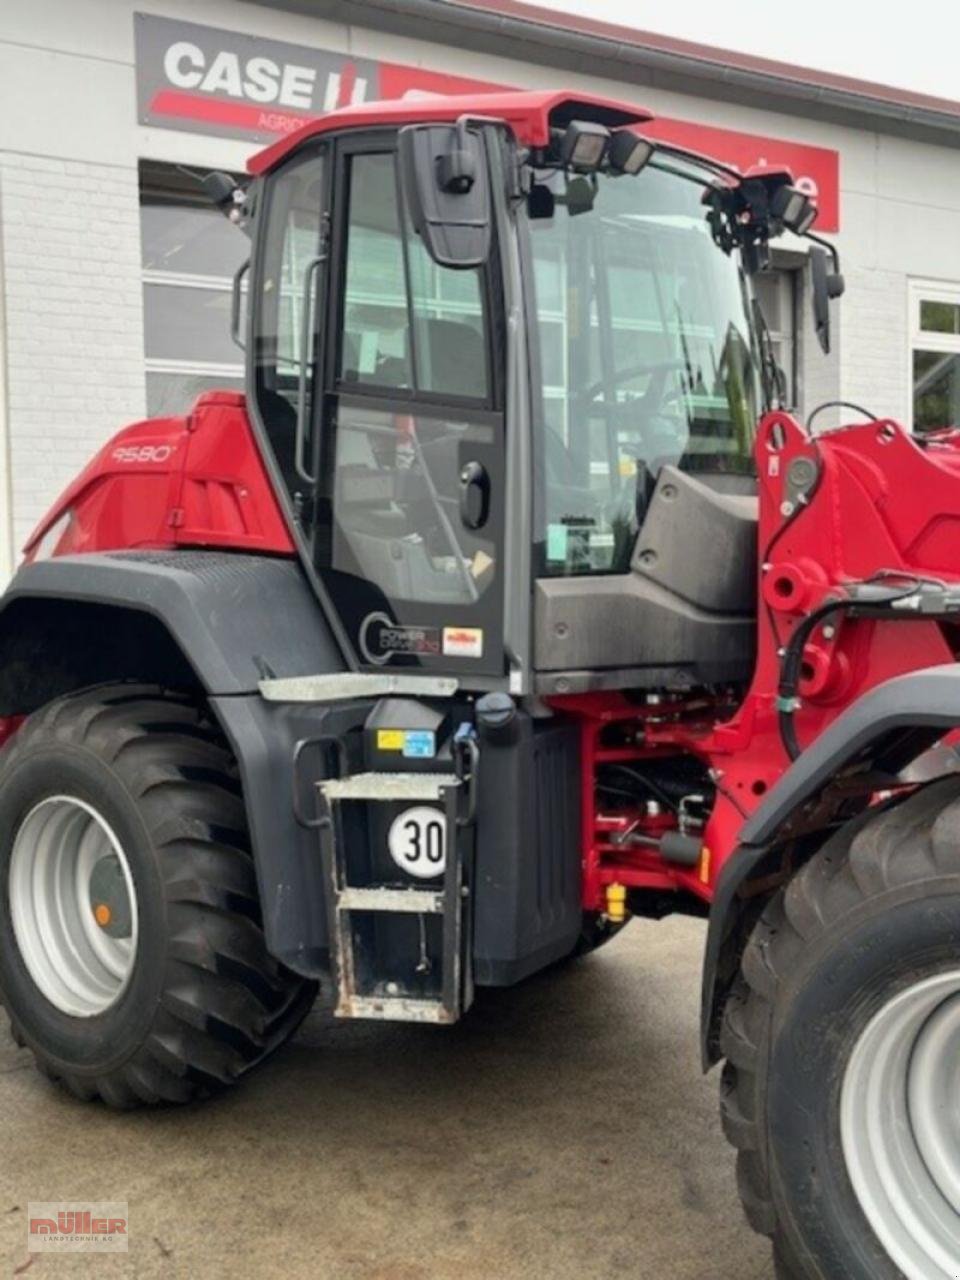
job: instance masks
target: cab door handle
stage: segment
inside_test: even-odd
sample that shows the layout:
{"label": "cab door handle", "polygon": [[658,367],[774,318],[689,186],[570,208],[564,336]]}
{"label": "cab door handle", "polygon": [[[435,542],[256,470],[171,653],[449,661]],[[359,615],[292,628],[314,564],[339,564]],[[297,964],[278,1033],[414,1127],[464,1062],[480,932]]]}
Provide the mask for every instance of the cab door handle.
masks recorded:
{"label": "cab door handle", "polygon": [[303,275],[299,345],[299,371],[297,393],[294,463],[297,473],[307,484],[314,485],[317,481],[317,476],[309,472],[305,455],[308,438],[308,418],[310,414],[310,406],[308,402],[308,381],[313,375],[313,363],[311,358],[316,297],[315,276],[319,268],[327,259],[326,253],[320,253],[307,262]]}
{"label": "cab door handle", "polygon": [[488,473],[481,463],[474,460],[463,465],[460,472],[460,515],[463,526],[471,530],[478,530],[486,524],[489,515],[490,495],[490,482]]}

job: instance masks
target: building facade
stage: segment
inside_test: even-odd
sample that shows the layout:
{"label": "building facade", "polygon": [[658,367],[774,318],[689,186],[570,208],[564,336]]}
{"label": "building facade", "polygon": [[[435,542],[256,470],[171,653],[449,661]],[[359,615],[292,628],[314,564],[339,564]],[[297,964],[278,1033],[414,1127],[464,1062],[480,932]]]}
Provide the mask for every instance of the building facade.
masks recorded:
{"label": "building facade", "polygon": [[246,255],[246,242],[203,199],[197,177],[214,168],[242,174],[250,154],[320,110],[379,96],[498,86],[570,88],[640,102],[661,117],[651,132],[740,165],[788,165],[821,206],[820,225],[841,249],[848,290],[835,316],[833,353],[825,359],[812,336],[803,244],[785,245],[758,285],[794,406],[804,414],[825,400],[846,399],[919,430],[960,422],[960,105],[548,13],[510,0],[369,0],[282,0],[257,5],[228,0],[122,0],[36,0],[0,10],[0,411],[0,580],[12,571],[22,544],[55,495],[117,428],[142,416],[181,412],[203,387],[242,385],[242,356],[228,333],[232,278]]}

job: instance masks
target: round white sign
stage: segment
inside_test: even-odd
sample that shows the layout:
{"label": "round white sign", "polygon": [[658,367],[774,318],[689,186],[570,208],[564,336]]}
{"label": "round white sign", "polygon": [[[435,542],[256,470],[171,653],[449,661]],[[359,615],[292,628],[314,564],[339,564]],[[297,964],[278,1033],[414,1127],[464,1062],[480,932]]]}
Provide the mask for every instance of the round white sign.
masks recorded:
{"label": "round white sign", "polygon": [[391,825],[388,836],[388,846],[390,854],[397,866],[412,876],[423,879],[433,878],[444,873],[446,860],[446,816],[437,809],[425,806],[416,806],[405,810],[396,817]]}

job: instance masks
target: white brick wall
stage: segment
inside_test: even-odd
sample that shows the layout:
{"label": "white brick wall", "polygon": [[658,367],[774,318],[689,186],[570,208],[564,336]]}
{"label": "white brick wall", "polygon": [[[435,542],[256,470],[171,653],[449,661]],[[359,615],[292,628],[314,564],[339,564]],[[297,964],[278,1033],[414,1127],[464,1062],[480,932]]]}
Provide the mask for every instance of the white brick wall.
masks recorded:
{"label": "white brick wall", "polygon": [[908,425],[910,417],[910,389],[907,384],[908,316],[907,278],[904,273],[873,268],[845,267],[847,289],[841,304],[842,318],[841,378],[844,397],[884,417],[892,417]]}
{"label": "white brick wall", "polygon": [[100,445],[121,426],[145,415],[145,388],[137,169],[0,152],[0,205],[3,211],[3,255],[7,332],[8,425],[14,486],[13,526],[17,550],[45,510]]}

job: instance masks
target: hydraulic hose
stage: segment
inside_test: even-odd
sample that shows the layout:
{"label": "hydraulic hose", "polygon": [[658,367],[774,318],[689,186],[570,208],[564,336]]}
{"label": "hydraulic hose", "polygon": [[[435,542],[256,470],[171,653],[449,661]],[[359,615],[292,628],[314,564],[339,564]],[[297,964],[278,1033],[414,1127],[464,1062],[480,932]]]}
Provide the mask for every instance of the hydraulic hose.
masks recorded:
{"label": "hydraulic hose", "polygon": [[869,592],[868,596],[855,594],[831,599],[819,606],[804,618],[795,629],[785,647],[781,664],[777,703],[779,731],[785,749],[791,761],[798,759],[802,749],[797,738],[794,716],[802,704],[798,694],[801,675],[803,654],[808,640],[818,625],[832,614],[857,608],[884,616],[902,617],[893,607],[895,603],[916,592],[920,584],[918,579],[912,579],[906,588],[883,593],[877,586],[878,580],[887,575],[878,575],[875,579],[852,584],[847,589],[853,592]]}
{"label": "hydraulic hose", "polygon": [[796,760],[802,752],[796,734],[794,715],[801,705],[798,693],[804,649],[808,640],[818,625],[831,614],[854,605],[854,600],[847,598],[831,599],[806,616],[794,630],[784,650],[781,666],[777,702],[779,730],[784,747],[791,761]]}

